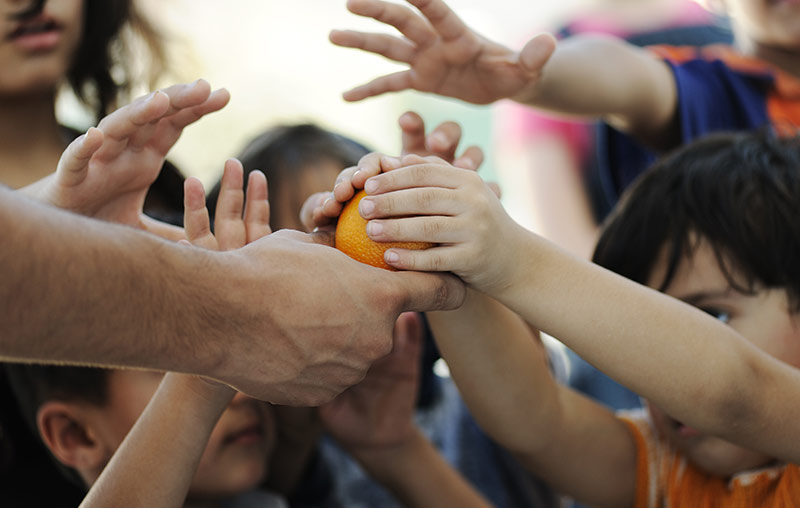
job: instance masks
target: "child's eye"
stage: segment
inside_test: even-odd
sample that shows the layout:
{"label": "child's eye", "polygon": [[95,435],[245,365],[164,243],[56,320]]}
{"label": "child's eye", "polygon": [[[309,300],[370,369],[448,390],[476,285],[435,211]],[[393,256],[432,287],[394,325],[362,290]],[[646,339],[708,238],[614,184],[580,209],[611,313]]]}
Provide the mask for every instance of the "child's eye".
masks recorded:
{"label": "child's eye", "polygon": [[730,314],[726,311],[721,310],[712,308],[700,308],[702,310],[716,319],[724,323],[728,323],[730,319]]}

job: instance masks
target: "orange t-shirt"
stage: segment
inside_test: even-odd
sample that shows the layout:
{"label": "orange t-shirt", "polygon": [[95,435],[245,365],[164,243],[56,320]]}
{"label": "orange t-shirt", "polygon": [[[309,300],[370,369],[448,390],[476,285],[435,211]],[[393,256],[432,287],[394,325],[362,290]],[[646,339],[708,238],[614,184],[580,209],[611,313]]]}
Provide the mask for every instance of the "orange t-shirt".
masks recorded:
{"label": "orange t-shirt", "polygon": [[793,508],[800,507],[800,466],[793,464],[785,464],[739,473],[728,479],[711,475],[698,469],[682,456],[666,441],[659,437],[644,409],[620,414],[620,418],[629,426],[635,438],[637,450],[636,508],[683,508],[690,507],[709,508],[713,507],[752,508],[778,507]]}

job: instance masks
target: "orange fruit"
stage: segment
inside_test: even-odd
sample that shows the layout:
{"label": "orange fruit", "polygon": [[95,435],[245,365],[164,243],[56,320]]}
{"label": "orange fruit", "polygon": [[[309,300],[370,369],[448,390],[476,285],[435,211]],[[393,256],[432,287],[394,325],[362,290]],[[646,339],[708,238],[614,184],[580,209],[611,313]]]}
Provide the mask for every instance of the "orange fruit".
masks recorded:
{"label": "orange fruit", "polygon": [[335,235],[335,247],[357,261],[381,268],[395,270],[384,261],[384,252],[391,248],[412,249],[417,250],[429,248],[435,244],[424,242],[377,242],[369,238],[366,232],[367,221],[359,215],[358,206],[360,200],[366,196],[366,192],[361,190],[351,200],[346,203],[338,219]]}

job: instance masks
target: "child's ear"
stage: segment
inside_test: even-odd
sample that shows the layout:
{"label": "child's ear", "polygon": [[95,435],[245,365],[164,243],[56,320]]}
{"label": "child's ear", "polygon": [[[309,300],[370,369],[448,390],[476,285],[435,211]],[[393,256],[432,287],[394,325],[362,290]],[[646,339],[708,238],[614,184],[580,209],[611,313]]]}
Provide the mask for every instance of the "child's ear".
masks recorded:
{"label": "child's ear", "polygon": [[57,401],[48,401],[43,404],[37,413],[37,427],[43,442],[56,458],[65,465],[74,469],[86,480],[90,478],[89,483],[96,477],[105,465],[112,453],[103,441],[97,437],[91,419],[82,408],[74,404]]}

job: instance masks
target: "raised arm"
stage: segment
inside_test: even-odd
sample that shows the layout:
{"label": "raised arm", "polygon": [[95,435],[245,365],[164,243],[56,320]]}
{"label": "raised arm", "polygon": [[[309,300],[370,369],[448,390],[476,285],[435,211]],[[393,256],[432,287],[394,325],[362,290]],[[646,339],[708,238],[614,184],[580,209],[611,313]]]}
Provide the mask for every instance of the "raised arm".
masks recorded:
{"label": "raised arm", "polygon": [[376,0],[348,0],[348,9],[355,14],[371,18],[396,28],[403,36],[334,30],[329,37],[334,44],[375,53],[409,67],[403,70],[377,78],[344,94],[345,99],[355,101],[389,92],[412,89],[460,99],[471,103],[487,104],[507,97],[529,105],[564,113],[604,118],[616,126],[655,144],[662,142],[659,137],[670,128],[677,98],[674,81],[667,65],[644,51],[619,40],[595,37],[576,37],[558,44],[552,36],[545,34],[534,37],[518,52],[486,39],[471,29],[441,0],[407,0],[416,10],[404,5]]}

